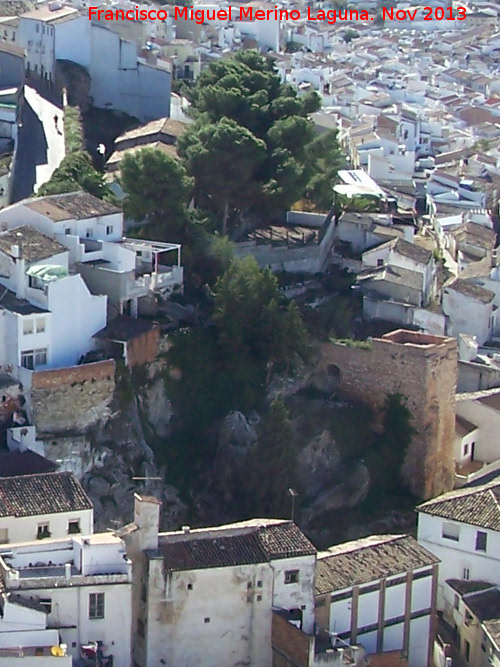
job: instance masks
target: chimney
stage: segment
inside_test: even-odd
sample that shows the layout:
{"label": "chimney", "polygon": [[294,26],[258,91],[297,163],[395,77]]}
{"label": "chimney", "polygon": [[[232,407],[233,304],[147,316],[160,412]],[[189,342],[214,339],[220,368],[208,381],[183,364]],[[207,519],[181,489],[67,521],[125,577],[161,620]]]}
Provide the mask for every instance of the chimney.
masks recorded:
{"label": "chimney", "polygon": [[65,566],[65,578],[68,582],[71,578],[71,563],[66,563]]}
{"label": "chimney", "polygon": [[185,534],[189,534],[191,529],[190,527],[191,526],[186,525],[182,526],[182,532]]}
{"label": "chimney", "polygon": [[150,496],[140,496],[137,492],[134,496],[134,521],[139,528],[140,540],[139,548],[142,550],[158,548],[158,537],[160,516],[161,502],[155,498]]}

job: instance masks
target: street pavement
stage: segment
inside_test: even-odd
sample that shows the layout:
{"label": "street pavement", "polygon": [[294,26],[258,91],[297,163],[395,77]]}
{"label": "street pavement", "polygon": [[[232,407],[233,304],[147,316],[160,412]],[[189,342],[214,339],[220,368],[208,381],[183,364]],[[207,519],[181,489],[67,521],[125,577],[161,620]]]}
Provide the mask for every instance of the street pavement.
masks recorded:
{"label": "street pavement", "polygon": [[[63,115],[62,110],[44,98],[31,87],[25,85],[25,101],[22,112],[22,125],[19,130],[19,138],[17,158],[13,178],[12,202],[16,202],[37,192],[40,186],[49,180],[53,172],[59,165],[65,155],[64,140]],[[57,126],[54,119],[56,115],[58,119]]]}

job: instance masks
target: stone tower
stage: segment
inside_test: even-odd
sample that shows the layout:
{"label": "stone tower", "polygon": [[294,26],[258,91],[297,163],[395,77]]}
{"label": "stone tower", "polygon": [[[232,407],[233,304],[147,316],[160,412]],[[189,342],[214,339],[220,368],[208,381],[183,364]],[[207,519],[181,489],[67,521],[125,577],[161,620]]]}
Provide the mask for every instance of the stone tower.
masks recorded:
{"label": "stone tower", "polygon": [[416,431],[408,449],[402,472],[413,493],[423,499],[431,498],[453,488],[454,478],[455,399],[457,376],[457,341],[453,338],[419,333],[400,329],[373,340],[369,350],[338,343],[328,343],[323,346],[321,366],[329,375],[337,377],[341,392],[347,396],[371,405],[376,411],[381,409],[388,394],[398,393],[407,398],[407,406],[413,417],[413,426]]}

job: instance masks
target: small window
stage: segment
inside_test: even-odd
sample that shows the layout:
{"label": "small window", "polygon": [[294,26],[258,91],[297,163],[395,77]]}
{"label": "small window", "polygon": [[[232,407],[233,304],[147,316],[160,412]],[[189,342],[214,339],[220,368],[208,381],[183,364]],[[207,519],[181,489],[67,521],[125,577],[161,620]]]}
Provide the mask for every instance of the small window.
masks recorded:
{"label": "small window", "polygon": [[464,650],[466,661],[469,662],[470,660],[470,644],[466,639],[464,642]]}
{"label": "small window", "polygon": [[210,623],[210,617],[206,617],[205,616],[204,621],[205,624]]}
{"label": "small window", "polygon": [[252,589],[253,585],[252,587],[252,582],[248,582],[247,585],[247,589]]}
{"label": "small window", "polygon": [[33,334],[34,330],[34,323],[33,319],[29,318],[31,319],[24,319],[23,322],[23,335],[28,335]]}
{"label": "small window", "polygon": [[383,258],[378,258],[377,261],[377,267],[380,267],[384,265],[384,261]]}
{"label": "small window", "polygon": [[469,447],[470,446],[466,443],[464,446],[463,455],[466,456],[468,455]]}
{"label": "small window", "polygon": [[442,527],[442,538],[459,542],[459,536],[460,530],[459,526],[452,524],[448,523],[444,523]]}
{"label": "small window", "polygon": [[68,522],[68,534],[77,534],[81,532],[80,527],[80,520],[76,519],[78,520],[73,520]]}
{"label": "small window", "polygon": [[262,581],[260,580],[258,581],[257,582],[257,586],[258,588],[262,588]]}
{"label": "small window", "polygon": [[257,602],[262,601],[262,595],[257,595],[257,601],[259,601]]}
{"label": "small window", "polygon": [[487,548],[487,533],[482,531],[477,531],[476,536],[476,551],[486,552]]}
{"label": "small window", "polygon": [[94,231],[90,228],[86,230],[86,238],[90,238],[92,236],[93,232]]}
{"label": "small window", "polygon": [[66,236],[71,234],[71,228],[65,228],[64,232]]}
{"label": "small window", "polygon": [[285,584],[294,584],[299,582],[299,570],[291,570],[285,572],[285,576],[284,581]]}
{"label": "small window", "polygon": [[89,619],[93,620],[100,619],[104,619],[104,593],[90,593],[89,596]]}
{"label": "small window", "polygon": [[113,232],[113,227],[112,225],[108,225],[106,228],[106,235],[111,235]]}
{"label": "small window", "polygon": [[41,333],[45,332],[46,328],[45,318],[37,318],[36,321],[36,333]]}
{"label": "small window", "polygon": [[193,585],[192,583],[188,583],[187,585],[187,589],[189,590],[193,590]]}
{"label": "small window", "polygon": [[38,524],[37,531],[37,539],[43,539],[48,538],[51,536],[49,523],[45,523],[41,524]]}
{"label": "small window", "polygon": [[464,568],[463,571],[463,579],[466,580],[470,580],[470,568]]}
{"label": "small window", "polygon": [[50,614],[52,610],[52,599],[48,598],[41,598],[39,601],[40,606],[44,609],[45,613]]}
{"label": "small window", "polygon": [[47,363],[47,350],[45,349],[34,350],[34,360],[35,368],[42,365],[46,365]]}

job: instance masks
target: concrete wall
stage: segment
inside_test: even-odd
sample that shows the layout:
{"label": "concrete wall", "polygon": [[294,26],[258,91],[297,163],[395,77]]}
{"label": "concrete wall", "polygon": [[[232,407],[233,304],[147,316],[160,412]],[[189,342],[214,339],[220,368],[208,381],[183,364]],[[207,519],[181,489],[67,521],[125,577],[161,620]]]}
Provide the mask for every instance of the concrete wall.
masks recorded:
{"label": "concrete wall", "polygon": [[363,296],[363,317],[368,320],[375,319],[382,319],[404,325],[416,326],[426,333],[434,335],[444,335],[445,331],[445,319],[442,315],[404,303],[373,298],[369,295]]}
{"label": "concrete wall", "polygon": [[484,390],[492,388],[500,387],[500,369],[493,366],[487,366],[483,364],[465,361],[460,360],[458,366],[458,375],[457,392],[471,392]]}
{"label": "concrete wall", "polygon": [[322,348],[321,370],[336,372],[340,371],[340,390],[353,399],[371,404],[377,410],[381,409],[387,394],[399,393],[406,397],[416,431],[409,448],[403,468],[403,473],[414,493],[423,498],[429,498],[453,488],[454,473],[455,399],[457,372],[457,344],[455,339],[427,335],[399,330],[373,341],[371,349],[367,350],[340,344],[325,343]]}
{"label": "concrete wall", "polygon": [[273,272],[286,271],[292,273],[296,272],[315,273],[322,271],[329,260],[331,249],[333,245],[335,233],[335,226],[332,221],[329,226],[320,244],[300,247],[274,246],[267,244],[258,245],[253,241],[236,244],[235,255],[239,257],[250,255],[254,256],[258,264],[262,268],[269,267]]}
{"label": "concrete wall", "polygon": [[115,363],[112,359],[105,361],[53,370],[34,372],[32,378],[31,401],[35,424],[39,434],[63,434],[67,432],[83,431],[91,424],[110,416],[109,406],[115,387]]}
{"label": "concrete wall", "polygon": [[470,298],[459,292],[454,290],[451,287],[443,290],[442,297],[442,308],[449,321],[448,328],[448,334],[456,337],[461,333],[475,336],[479,345],[483,345],[491,336],[492,328],[493,300],[488,303],[484,303],[476,299]]}
{"label": "concrete wall", "polygon": [[[207,667],[236,667],[243,664],[272,667],[271,643],[272,572],[268,564],[248,565],[173,573],[169,575],[164,573],[162,558],[150,561],[146,626],[147,630],[147,662],[138,660],[139,654],[134,657],[142,667],[159,664],[162,658],[170,667],[186,667],[190,665],[203,665]],[[140,635],[137,639],[140,647]]]}
{"label": "concrete wall", "polygon": [[488,463],[492,463],[500,458],[500,412],[474,399],[468,399],[461,397],[456,403],[456,414],[479,427],[479,430],[473,439],[475,442],[475,459],[481,461]]}
{"label": "concrete wall", "polygon": [[41,514],[37,516],[21,517],[0,517],[0,530],[7,529],[7,542],[14,543],[31,541],[37,539],[37,531],[38,525],[48,523],[51,534],[51,538],[60,538],[68,536],[68,525],[69,521],[79,520],[82,534],[91,534],[93,531],[93,509],[80,511],[70,512],[64,512],[57,514]]}

